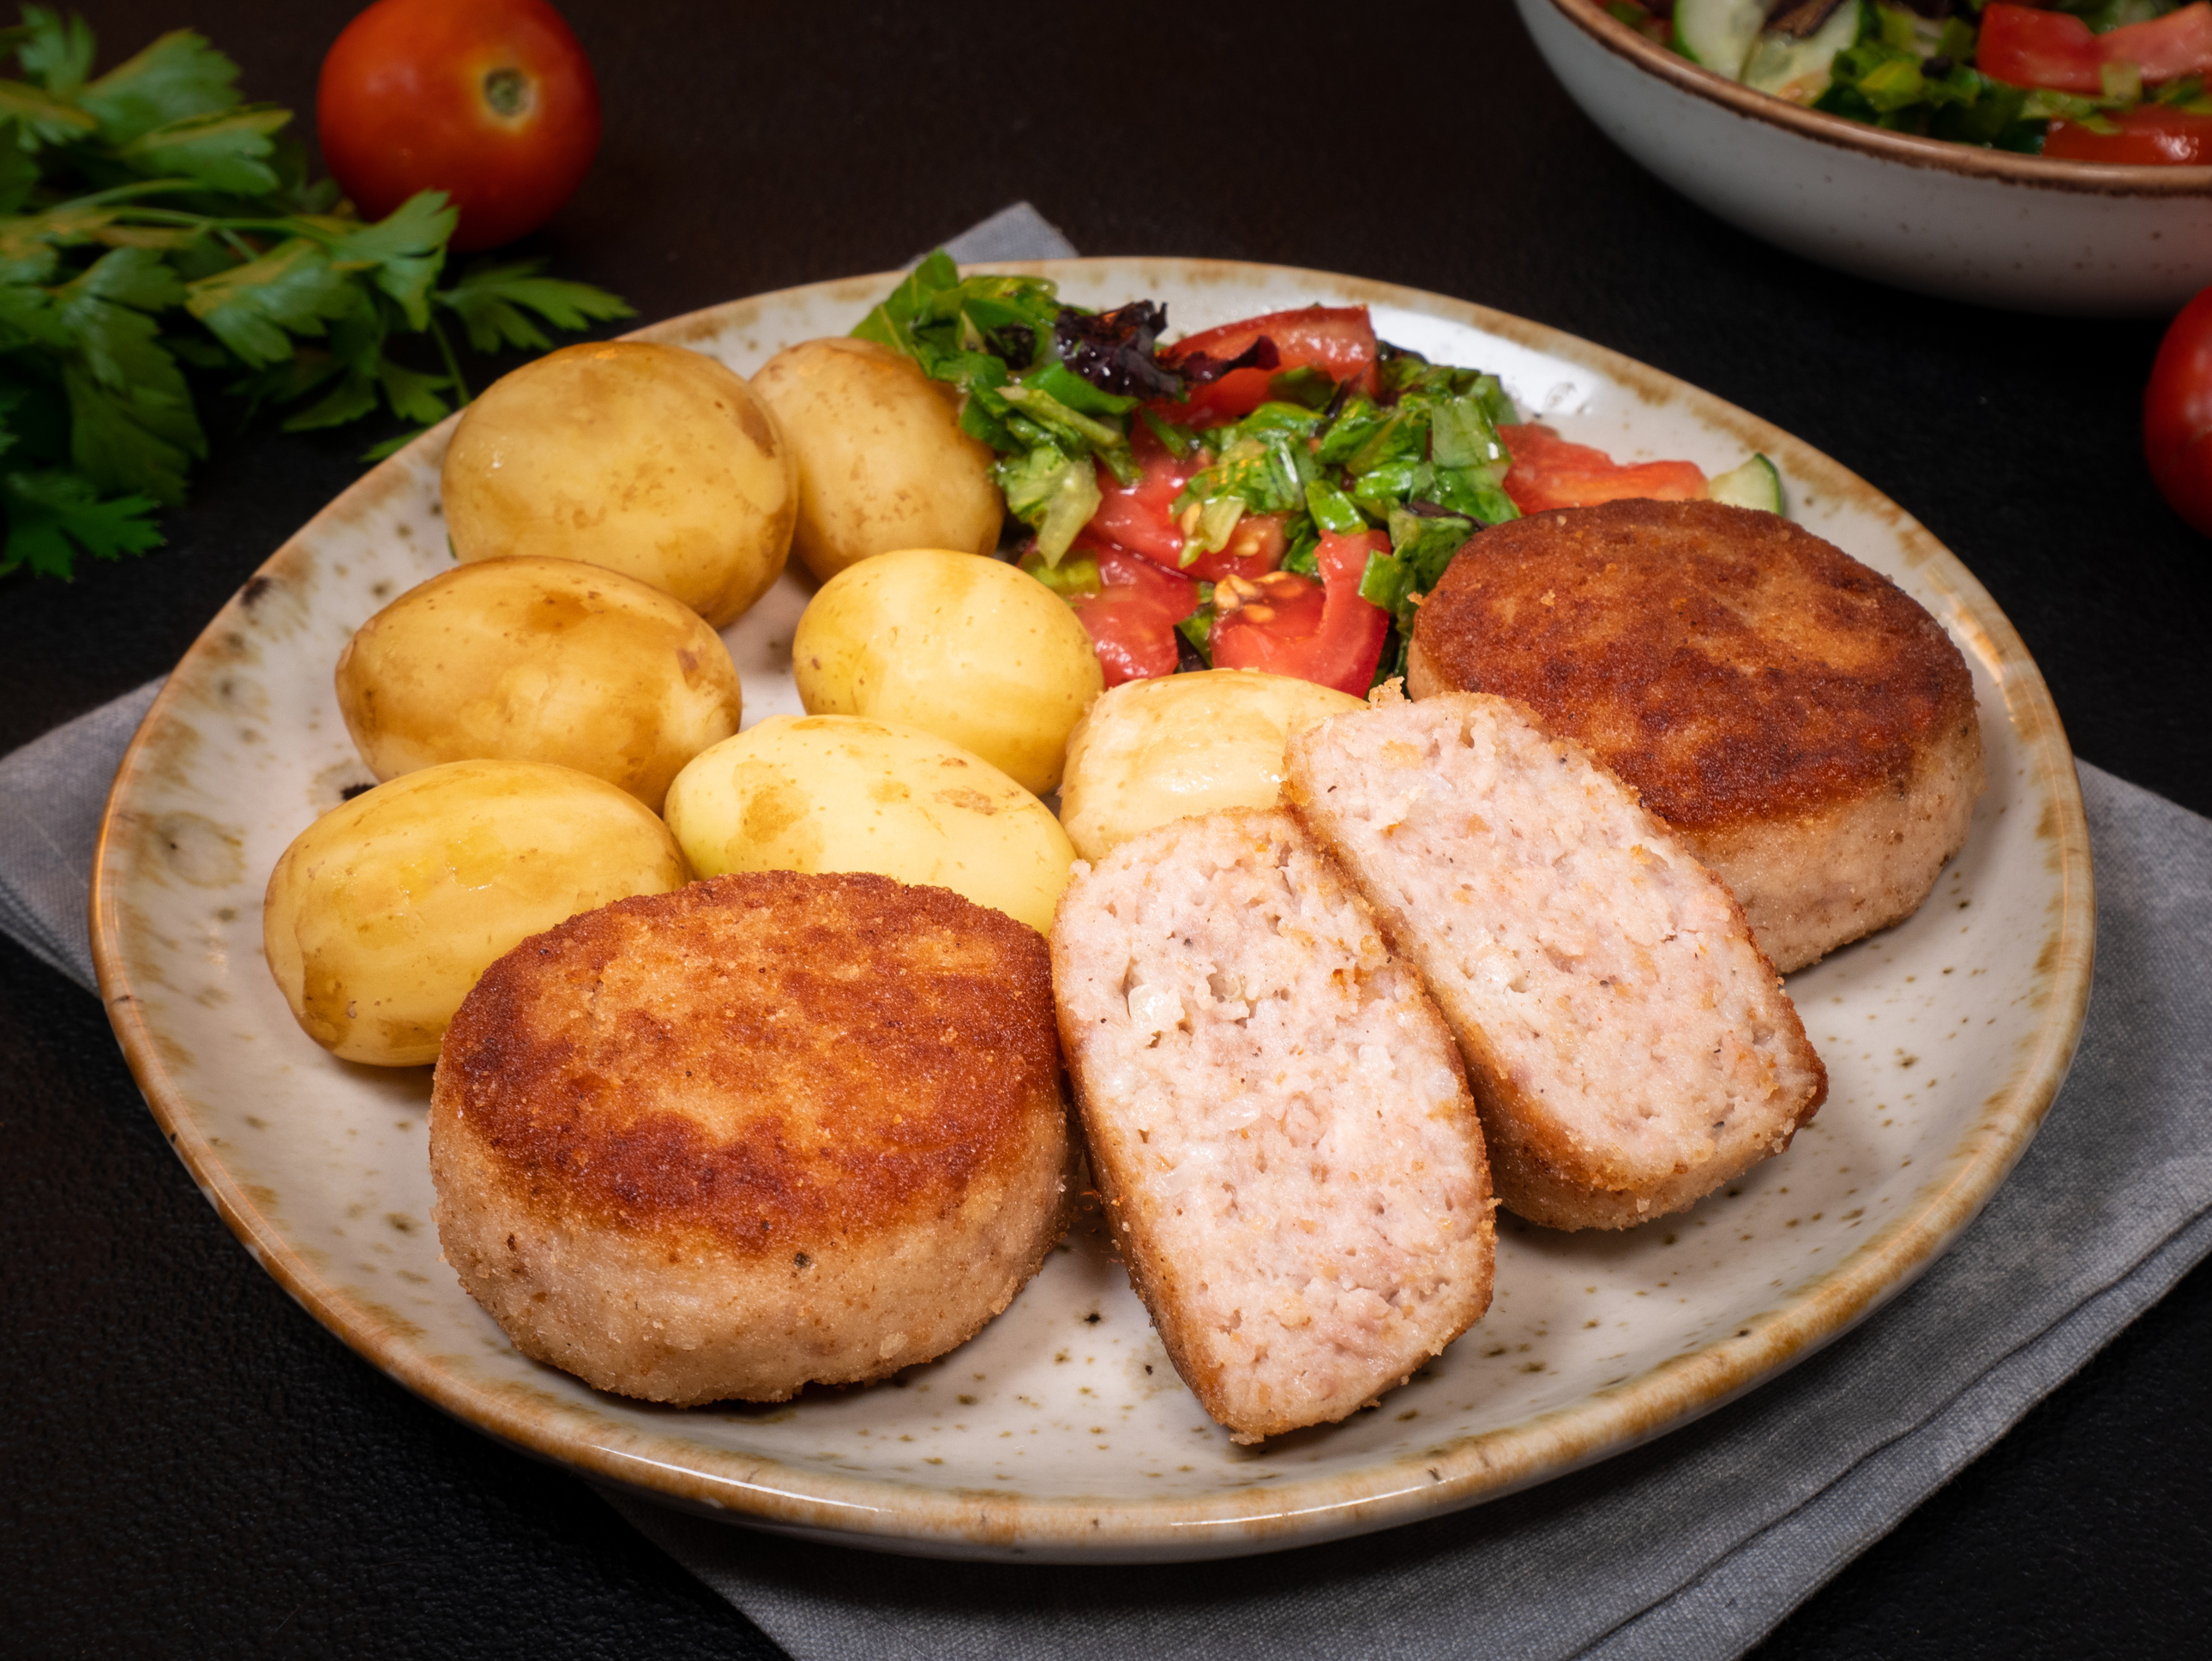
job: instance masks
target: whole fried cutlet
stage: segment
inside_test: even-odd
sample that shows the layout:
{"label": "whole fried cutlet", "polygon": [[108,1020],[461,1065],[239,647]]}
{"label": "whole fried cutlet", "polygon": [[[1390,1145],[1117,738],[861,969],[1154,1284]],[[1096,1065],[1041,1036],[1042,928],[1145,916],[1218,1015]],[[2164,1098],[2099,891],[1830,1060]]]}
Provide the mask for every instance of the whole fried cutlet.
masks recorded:
{"label": "whole fried cutlet", "polygon": [[1409,649],[1407,688],[1417,699],[1446,691],[1481,691],[1521,700],[1553,731],[1576,739],[1626,781],[1737,896],[1766,955],[1784,972],[1911,914],[1964,840],[1984,772],[1972,681],[1960,651],[1934,618],[1893,583],[1820,538],[1776,515],[1708,502],[1625,502],[1533,515],[1482,532],[1461,552],[1420,609]]}
{"label": "whole fried cutlet", "polygon": [[726,875],[675,892],[620,901],[526,940],[487,970],[448,1029],[434,1081],[429,1142],[441,1244],[464,1284],[524,1352],[616,1393],[684,1405],[726,1398],[782,1400],[806,1384],[866,1381],[942,1354],[977,1331],[1033,1275],[1068,1220],[1070,1150],[1045,941],[1031,929],[942,889],[906,886],[878,875]]}

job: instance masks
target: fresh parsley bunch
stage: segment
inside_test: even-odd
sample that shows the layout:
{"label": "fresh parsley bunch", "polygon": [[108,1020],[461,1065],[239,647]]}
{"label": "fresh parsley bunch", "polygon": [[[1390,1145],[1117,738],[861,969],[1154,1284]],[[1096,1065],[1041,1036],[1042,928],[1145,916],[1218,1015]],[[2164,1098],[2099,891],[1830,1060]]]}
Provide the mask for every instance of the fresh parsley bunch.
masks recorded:
{"label": "fresh parsley bunch", "polygon": [[[160,544],[152,514],[184,500],[191,467],[208,450],[187,370],[224,377],[219,385],[248,406],[283,405],[288,431],[336,426],[386,409],[420,429],[469,397],[444,323],[457,322],[478,352],[551,344],[536,319],[565,331],[633,313],[623,301],[594,287],[542,277],[536,260],[481,265],[440,287],[455,214],[440,192],[422,192],[375,224],[362,221],[328,180],[309,182],[302,149],[281,135],[292,113],[239,98],[236,65],[194,32],[175,31],[94,79],[94,37],[83,20],[27,6],[21,26],[0,30],[0,64],[18,63],[21,80],[0,79],[0,509],[7,522],[0,576],[19,570],[67,578],[80,551],[109,560]],[[411,368],[391,354],[396,340],[425,335],[444,372]],[[415,435],[412,431],[369,453],[386,454]]]}

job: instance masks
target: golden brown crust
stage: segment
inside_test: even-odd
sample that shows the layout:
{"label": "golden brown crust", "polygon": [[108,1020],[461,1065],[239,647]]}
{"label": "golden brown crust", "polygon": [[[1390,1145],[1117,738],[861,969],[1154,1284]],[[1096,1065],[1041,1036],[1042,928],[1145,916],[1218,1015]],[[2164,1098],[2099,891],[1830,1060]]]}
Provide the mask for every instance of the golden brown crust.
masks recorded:
{"label": "golden brown crust", "polygon": [[1062,1115],[1047,949],[1036,932],[945,890],[906,886],[877,875],[736,874],[605,907],[525,942],[485,973],[449,1030],[435,1079],[435,1111],[460,1115],[506,1171],[517,1204],[631,1232],[708,1237],[722,1250],[785,1260],[822,1232],[877,1232],[952,1211],[970,1185],[995,1182],[1024,1163],[1036,1117]]}
{"label": "golden brown crust", "polygon": [[1416,697],[1449,689],[1510,695],[1532,707],[1549,729],[1574,737],[1640,792],[1645,805],[1679,829],[1700,832],[1804,815],[1874,790],[1905,788],[1925,746],[1974,718],[1972,684],[1961,654],[1934,618],[1891,582],[1820,538],[1775,515],[1709,502],[1628,501],[1536,514],[1483,532],[1455,560],[1420,610],[1410,650],[1408,683]]}

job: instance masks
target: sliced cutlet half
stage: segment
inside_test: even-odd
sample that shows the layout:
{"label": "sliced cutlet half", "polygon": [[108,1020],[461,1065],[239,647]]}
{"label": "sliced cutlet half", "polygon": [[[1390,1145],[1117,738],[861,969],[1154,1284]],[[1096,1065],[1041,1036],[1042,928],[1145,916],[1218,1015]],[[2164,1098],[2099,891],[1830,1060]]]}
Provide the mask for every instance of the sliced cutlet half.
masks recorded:
{"label": "sliced cutlet half", "polygon": [[1291,745],[1286,794],[1310,826],[1337,854],[1382,918],[1393,946],[1418,964],[1458,1040],[1481,1116],[1502,1204],[1531,1220],[1560,1228],[1626,1226],[1684,1207],[1787,1144],[1826,1097],[1826,1076],[1791,1003],[1729,891],[1639,804],[1633,792],[1571,740],[1549,736],[1521,705],[1493,696],[1450,693],[1410,703],[1388,691],[1373,705],[1309,729]]}
{"label": "sliced cutlet half", "polygon": [[1209,1413],[1243,1442],[1347,1416],[1438,1354],[1487,1308],[1492,1282],[1493,1210],[1480,1132],[1451,1037],[1411,967],[1388,952],[1374,916],[1341,872],[1285,812],[1247,809],[1173,822],[1127,842],[1074,878],[1060,901],[1051,942],[1057,1013],[1097,1181],[1125,1262],[1178,1371]]}

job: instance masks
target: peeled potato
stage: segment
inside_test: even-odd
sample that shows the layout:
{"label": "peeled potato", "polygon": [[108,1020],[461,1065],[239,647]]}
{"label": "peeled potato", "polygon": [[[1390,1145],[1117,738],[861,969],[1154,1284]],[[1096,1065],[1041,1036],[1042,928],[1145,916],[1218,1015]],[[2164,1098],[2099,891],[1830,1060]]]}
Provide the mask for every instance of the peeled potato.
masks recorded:
{"label": "peeled potato", "polygon": [[1060,795],[1062,824],[1080,857],[1096,861],[1121,843],[1163,823],[1230,807],[1267,807],[1277,805],[1288,736],[1315,721],[1364,706],[1362,699],[1306,681],[1246,670],[1222,669],[1123,683],[1099,698],[1071,737]]}
{"label": "peeled potato", "polygon": [[476,758],[550,762],[605,778],[657,811],[675,774],[695,755],[738,730],[741,687],[726,646],[697,614],[661,590],[602,567],[564,560],[520,557],[459,566],[410,590],[363,624],[340,654],[335,676],[341,712],[365,762],[380,781],[445,762]]}
{"label": "peeled potato", "polygon": [[1045,805],[980,757],[915,727],[845,716],[772,717],[693,759],[671,787],[665,809],[668,824],[700,877],[740,871],[875,872],[908,884],[942,886],[1046,932],[1075,854]]}
{"label": "peeled potato", "polygon": [[453,547],[463,563],[522,554],[578,560],[617,569],[673,595],[718,630],[737,618],[777,579],[787,560],[799,496],[795,459],[771,412],[741,378],[714,359],[680,348],[637,342],[610,342],[565,347],[508,374],[468,407],[456,429],[442,469],[443,502]]}
{"label": "peeled potato", "polygon": [[301,1028],[343,1060],[394,1067],[434,1062],[447,1026],[486,966],[525,939],[579,914],[634,894],[672,891],[689,880],[682,855],[666,827],[631,794],[573,769],[526,762],[463,761],[409,773],[335,808],[303,830],[279,859],[268,885],[264,916],[264,946],[270,968]]}
{"label": "peeled potato", "polygon": [[1060,783],[1069,733],[1103,690],[1103,673],[1089,635],[1067,605],[1035,578],[998,560],[943,550],[915,549],[884,553],[844,569],[820,589],[800,619],[793,641],[793,674],[808,713],[853,715],[916,726],[982,756],[1028,790],[1042,795]]}
{"label": "peeled potato", "polygon": [[993,453],[958,427],[957,394],[927,376],[911,359],[873,343],[845,337],[806,341],[775,355],[752,379],[753,390],[772,407],[797,456],[799,504],[793,549],[817,579],[825,581],[863,558],[899,549],[940,548],[987,555],[996,546],[1003,514],[1003,498],[988,474]]}

